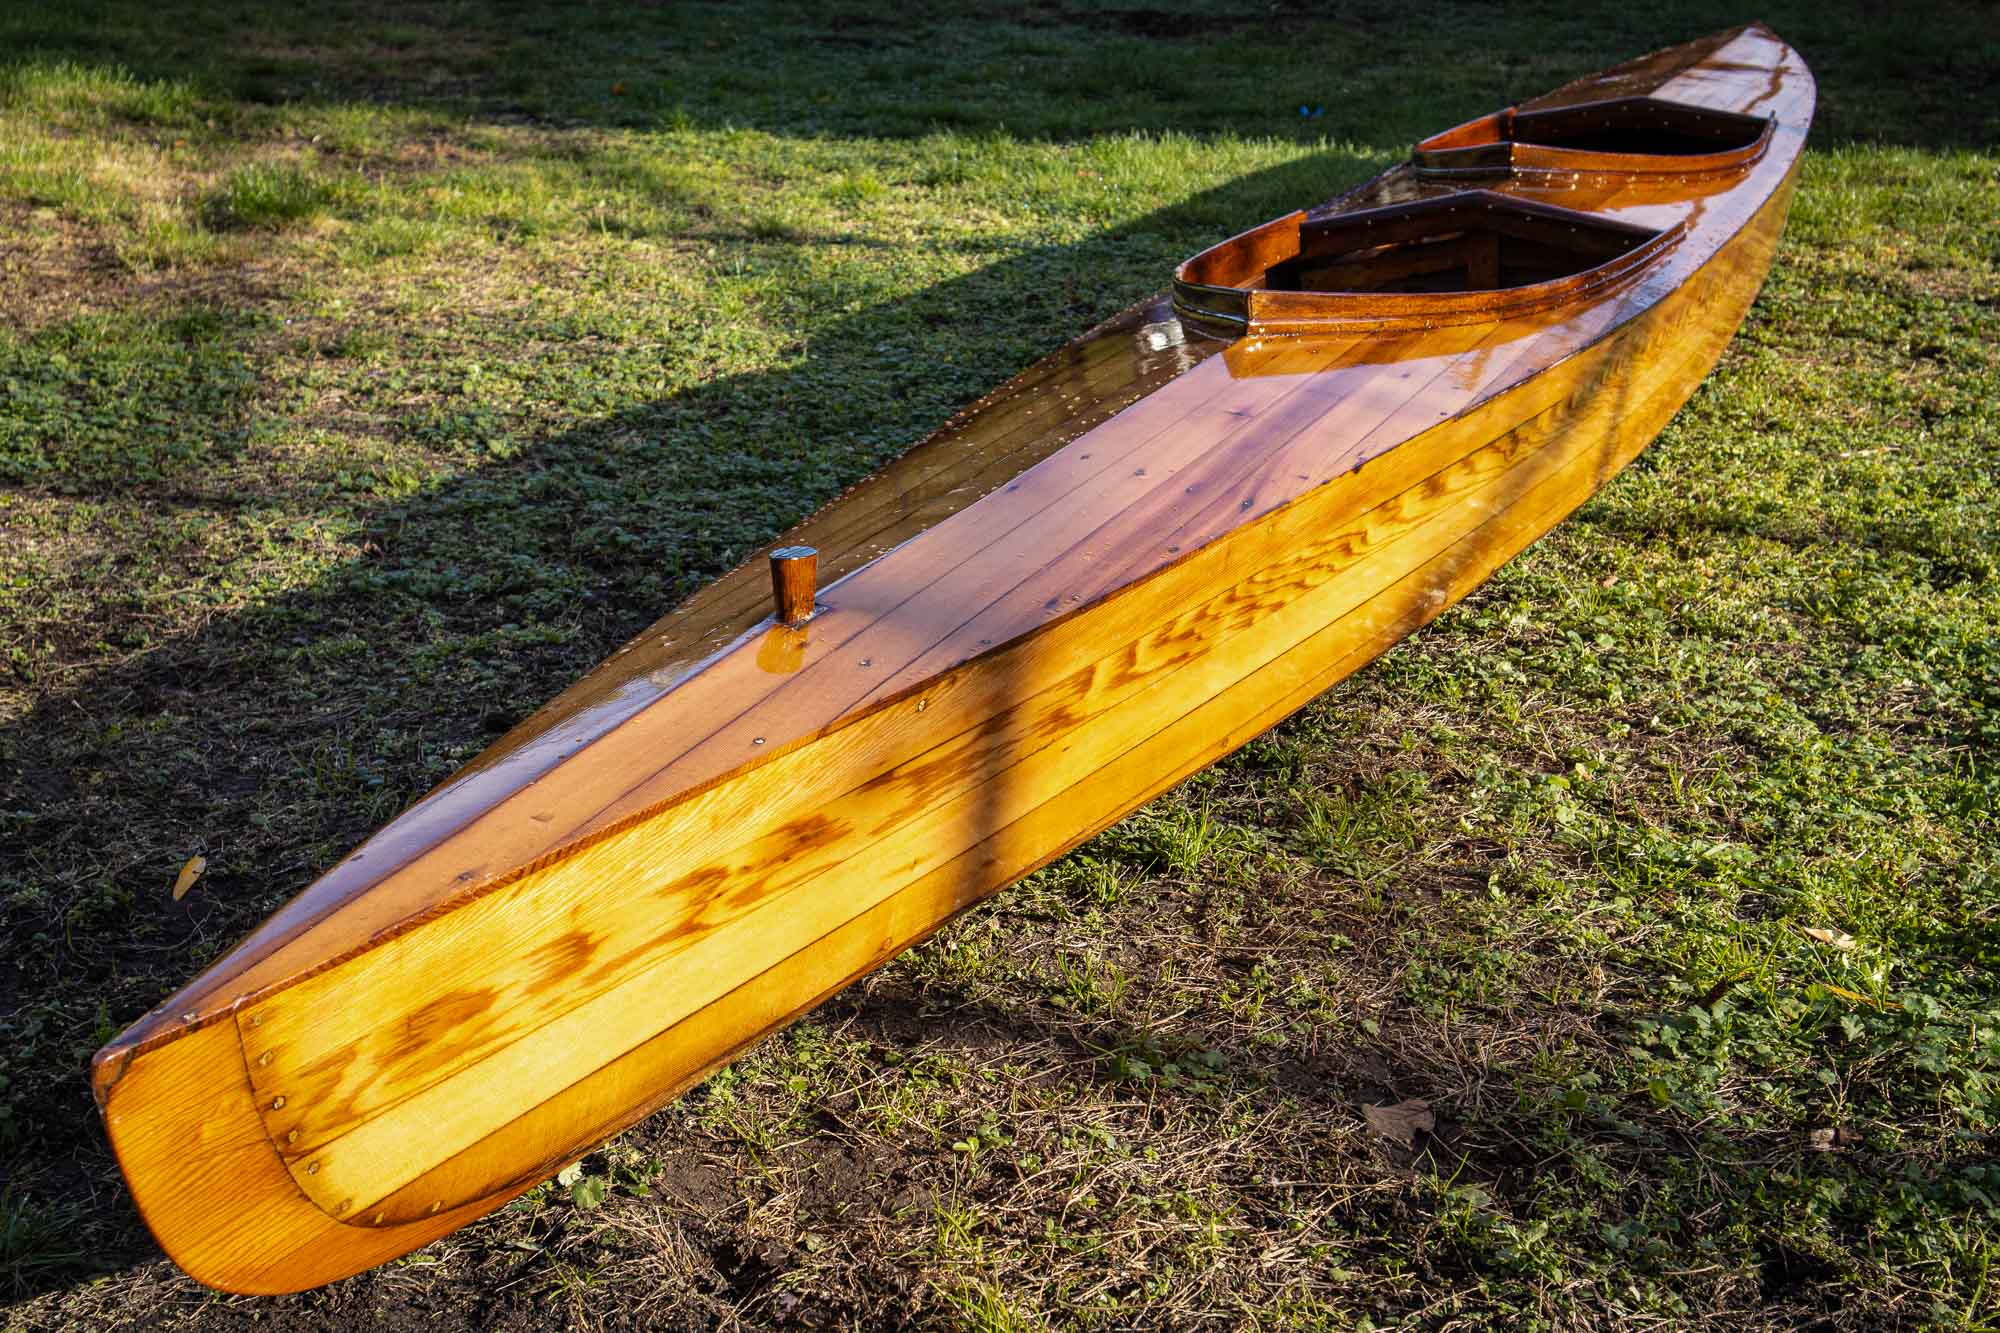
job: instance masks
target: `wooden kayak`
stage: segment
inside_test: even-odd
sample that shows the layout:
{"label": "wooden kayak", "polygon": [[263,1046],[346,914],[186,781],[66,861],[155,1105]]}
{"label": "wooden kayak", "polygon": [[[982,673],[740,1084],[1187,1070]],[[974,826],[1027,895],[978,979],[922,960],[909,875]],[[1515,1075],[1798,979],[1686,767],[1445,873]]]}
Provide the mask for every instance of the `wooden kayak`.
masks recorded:
{"label": "wooden kayak", "polygon": [[1004,886],[1265,730],[1435,616],[1590,496],[1658,432],[1716,361],[1764,279],[1783,224],[1815,98],[1805,64],[1769,30],[1754,25],[1660,52],[1425,140],[1408,160],[1340,199],[1260,225],[1183,263],[1170,294],[1141,303],[1037,364],[784,536],[775,550],[694,596],[365,843],[94,1058],[94,1092],[133,1197],[165,1250],[203,1283],[247,1293],[302,1290],[399,1256],[495,1208],[673,1097],[733,1055]]}

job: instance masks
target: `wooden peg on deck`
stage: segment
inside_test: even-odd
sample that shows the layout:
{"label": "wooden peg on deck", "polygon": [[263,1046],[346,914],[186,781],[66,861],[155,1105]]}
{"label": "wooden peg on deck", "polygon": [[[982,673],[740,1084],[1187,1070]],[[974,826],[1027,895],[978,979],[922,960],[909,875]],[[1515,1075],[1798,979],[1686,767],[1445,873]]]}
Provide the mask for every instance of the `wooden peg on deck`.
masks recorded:
{"label": "wooden peg on deck", "polygon": [[770,561],[776,621],[791,628],[803,624],[814,615],[817,551],[811,546],[786,546],[771,551]]}

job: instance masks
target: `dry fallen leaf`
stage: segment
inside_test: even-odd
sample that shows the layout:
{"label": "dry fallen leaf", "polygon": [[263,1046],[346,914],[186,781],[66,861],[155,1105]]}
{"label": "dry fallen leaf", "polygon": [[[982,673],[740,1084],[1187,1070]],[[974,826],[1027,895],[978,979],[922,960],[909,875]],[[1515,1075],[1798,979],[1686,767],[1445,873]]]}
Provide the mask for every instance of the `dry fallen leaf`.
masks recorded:
{"label": "dry fallen leaf", "polygon": [[1854,1003],[1866,1004],[1880,1009],[1891,1010],[1900,1010],[1899,1002],[1878,1000],[1834,984],[1826,982],[1813,983],[1826,992]]}
{"label": "dry fallen leaf", "polygon": [[1435,1117],[1426,1101],[1411,1099],[1394,1104],[1376,1105],[1363,1104],[1361,1108],[1369,1128],[1380,1135],[1411,1147],[1418,1133],[1434,1131]]}
{"label": "dry fallen leaf", "polygon": [[206,858],[200,855],[196,855],[189,858],[181,868],[175,880],[172,890],[173,901],[180,901],[206,869]]}
{"label": "dry fallen leaf", "polygon": [[1847,933],[1837,929],[1817,927],[1801,927],[1801,932],[1808,937],[1842,951],[1852,950],[1857,944],[1856,938]]}

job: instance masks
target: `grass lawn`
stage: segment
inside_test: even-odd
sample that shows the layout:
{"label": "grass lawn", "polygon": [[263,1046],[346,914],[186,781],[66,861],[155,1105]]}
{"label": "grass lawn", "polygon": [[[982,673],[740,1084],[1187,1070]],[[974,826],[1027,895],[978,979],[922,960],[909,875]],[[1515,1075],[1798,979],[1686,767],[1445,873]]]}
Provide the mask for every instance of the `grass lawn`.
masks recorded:
{"label": "grass lawn", "polygon": [[[1273,6],[872,8],[158,0],[8,7],[0,37],[0,1327],[735,1327],[2000,1327],[2000,140],[2000,12],[1985,4],[1866,8],[1777,0],[1757,15],[1719,3]],[[964,919],[512,1207],[392,1266],[280,1302],[208,1293],[159,1256],[120,1187],[83,1075],[89,1054],[338,856],[688,592],[1044,352],[1165,283],[1172,263],[1217,238],[1365,179],[1422,135],[1624,57],[1759,16],[1814,64],[1823,100],[1788,232],[1767,287],[1720,368],[1638,464],[1456,610],[1274,731]],[[1408,1145],[1374,1130],[1362,1107],[1423,1098],[1436,1124]],[[175,872],[199,854],[207,872],[176,902]]]}

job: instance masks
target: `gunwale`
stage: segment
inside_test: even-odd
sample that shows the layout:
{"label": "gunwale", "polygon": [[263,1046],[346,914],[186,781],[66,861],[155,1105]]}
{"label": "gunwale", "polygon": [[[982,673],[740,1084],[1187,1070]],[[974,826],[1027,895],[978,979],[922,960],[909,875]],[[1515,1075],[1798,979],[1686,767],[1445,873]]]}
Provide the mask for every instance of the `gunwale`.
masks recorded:
{"label": "gunwale", "polygon": [[[925,693],[937,690],[939,680],[968,678],[977,671],[992,668],[995,661],[1025,641],[1024,635],[1053,635],[1119,601],[1131,602],[1136,595],[1133,590],[1160,584],[1232,535],[1285,521],[1285,515],[1299,512],[1302,499],[1342,478],[1353,477],[1385,454],[1395,454],[1416,438],[1430,438],[1479,420],[1482,413],[1492,413],[1494,405],[1524,390],[1530,383],[1554,369],[1584,358],[1648,316],[1648,312],[1671,301],[1690,278],[1726,254],[1725,244],[1744,232],[1754,222],[1774,238],[1775,230],[1768,220],[1772,209],[1781,223],[1783,198],[1787,196],[1797,163],[1797,142],[1810,115],[1811,92],[1810,77],[1793,54],[1765,30],[1752,28],[1710,39],[1709,54],[1729,52],[1733,41],[1764,53],[1764,71],[1787,70],[1797,77],[1791,79],[1791,119],[1784,124],[1789,155],[1772,159],[1771,165],[1779,169],[1762,178],[1763,196],[1753,216],[1737,218],[1736,230],[1716,238],[1672,284],[1661,275],[1641,275],[1628,290],[1624,290],[1570,319],[1557,319],[1538,311],[1485,328],[1444,333],[1444,345],[1460,349],[1443,358],[1445,365],[1431,366],[1421,354],[1413,335],[1389,339],[1387,345],[1378,337],[1335,338],[1316,348],[1297,344],[1253,346],[1254,339],[1223,348],[1200,347],[1176,354],[1189,361],[1137,399],[1141,406],[1162,397],[1163,391],[1193,383],[1198,390],[1208,392],[1208,410],[1230,412],[1229,403],[1252,403],[1259,419],[1291,412],[1303,423],[1290,437],[1260,454],[1253,451],[1240,460],[1253,463],[1258,470],[1246,484],[1217,483],[1215,500],[1188,506],[1188,513],[1178,513],[1179,526],[1168,530],[1168,535],[1182,535],[1181,543],[1169,543],[1148,568],[1135,573],[1127,567],[1102,587],[1073,595],[1073,603],[1057,606],[1051,615],[1022,616],[1021,612],[1035,607],[1013,607],[1014,622],[1029,627],[1008,638],[995,631],[982,646],[972,634],[932,643],[906,660],[898,676],[872,683],[861,694],[836,706],[817,706],[794,715],[804,719],[788,733],[772,732],[771,743],[758,746],[761,752],[745,759],[739,746],[732,754],[723,746],[712,746],[704,762],[683,763],[702,748],[698,742],[657,773],[651,786],[635,788],[586,813],[584,820],[562,835],[567,841],[554,841],[537,854],[525,857],[509,853],[499,859],[506,863],[505,871],[484,878],[445,877],[443,891],[425,899],[420,895],[394,905],[399,914],[385,926],[376,929],[368,921],[348,922],[343,933],[321,931],[325,917],[300,922],[296,919],[280,923],[284,927],[267,941],[273,947],[262,955],[235,955],[182,991],[101,1052],[93,1068],[96,1091],[109,1123],[116,1121],[118,1105],[132,1102],[131,1084],[157,1082],[164,1067],[154,1063],[150,1077],[131,1078],[148,1064],[139,1058],[179,1040],[204,1049],[226,1066],[228,1043],[221,1044],[225,1035],[234,1035],[239,1070],[254,1084],[254,1075],[246,1064],[255,1048],[249,1029],[260,1007],[312,979],[460,911],[501,890],[576,857],[589,848],[661,818],[664,813],[716,791],[747,774],[852,729],[862,730],[864,723],[879,727],[908,722],[911,708],[921,711]],[[663,654],[649,653],[646,647],[631,646],[546,709],[517,730],[519,737],[503,738],[501,759],[469,769],[452,782],[477,782],[510,754],[519,754],[580,716],[600,722],[608,715],[600,711],[608,688],[610,694],[646,680],[649,674],[668,676],[671,682],[651,681],[659,693],[623,720],[613,723],[591,740],[597,745],[622,735],[630,741],[629,721],[660,700],[701,682],[720,666],[734,670],[733,684],[758,683],[749,672],[755,669],[760,642],[770,634],[753,621],[747,631],[695,661],[701,670],[686,670],[687,663],[658,665]],[[454,1225],[503,1200],[508,1190],[530,1183],[543,1168],[558,1165],[561,1152],[550,1149],[556,1156],[528,1157],[518,1179],[488,1171],[478,1185],[489,1192],[447,1207],[439,1198],[427,1205],[422,1200],[439,1192],[422,1188],[424,1178],[404,1182],[403,1189],[416,1191],[411,1196],[412,1212],[399,1209],[399,1219],[380,1229],[332,1220],[335,1216],[320,1203],[306,1203],[321,1219],[345,1232],[377,1232],[379,1241],[353,1243],[333,1264],[363,1267],[380,1259],[360,1261],[365,1254],[389,1255],[412,1247],[438,1232],[447,1218]],[[1339,384],[1354,393],[1365,393],[1369,376],[1385,363],[1394,363],[1402,356],[1431,372],[1417,391],[1396,405],[1382,400],[1383,413],[1375,425],[1363,433],[1329,465],[1323,458],[1321,469],[1298,476],[1309,485],[1292,488],[1273,484],[1282,481],[1287,470],[1301,466],[1302,451],[1296,442],[1332,406],[1344,401],[1328,385]],[[1662,221],[1670,226],[1679,203],[1666,204],[1625,182],[1565,187],[1565,203],[1586,202],[1598,208],[1616,210],[1641,221],[1640,226]],[[1436,187],[1422,180],[1412,169],[1398,167],[1339,200],[1306,213],[1307,218],[1333,216],[1356,208],[1385,206],[1426,198],[1427,189],[1435,194]],[[1134,307],[1101,328],[1102,337],[1093,342],[1073,344],[1072,348],[1106,347],[1109,337],[1129,338],[1136,333],[1161,332],[1165,322],[1157,317],[1162,310],[1157,299]],[[1421,418],[1432,409],[1411,407],[1426,391],[1452,375],[1454,368],[1463,369],[1467,357],[1477,362],[1477,378],[1466,384],[1449,386],[1456,394],[1453,407],[1427,420]],[[1093,435],[1111,421],[1124,420],[1134,409],[1129,402],[1114,409],[1111,416],[1068,437],[1017,476],[1026,477],[1067,456],[1072,458]],[[993,488],[950,508],[950,512],[921,528],[914,537],[906,539],[896,550],[907,551],[918,538],[943,530],[962,516],[1004,491]],[[244,1272],[272,1273],[279,1261],[266,1254],[260,1264],[232,1267],[204,1261],[198,1276],[222,1278],[218,1285],[265,1280],[241,1276]],[[250,1134],[253,1124],[262,1149],[269,1156],[273,1147],[269,1122],[250,1109],[246,1099],[242,1114],[217,1118],[238,1126],[232,1133]],[[878,556],[864,561],[859,569],[824,590],[822,595],[835,613],[853,609],[842,605],[843,585],[868,569],[879,569],[887,562]],[[976,410],[963,414],[956,424],[978,421],[990,413],[997,402],[1005,401],[1009,388],[1029,379],[1049,363],[1042,363],[984,401]],[[905,923],[898,949],[943,924],[950,912],[932,919],[919,917]],[[315,1198],[310,1184],[288,1162],[279,1172],[294,1192],[295,1203]],[[672,1083],[673,1090],[727,1057],[732,1049],[711,1053],[694,1074],[685,1067],[678,1069]],[[762,1025],[741,1038],[750,1041],[774,1023],[815,1003],[818,991],[785,1014],[766,1015]],[[755,561],[724,580],[733,596],[742,596],[740,585],[746,578],[763,576]],[[400,872],[394,868],[383,878],[372,866],[365,874],[351,873],[345,893],[356,892],[353,883],[383,883]],[[128,1126],[122,1130],[114,1123],[113,1139],[124,1162],[138,1130]],[[1693,76],[1700,92],[1702,59],[1683,60],[1675,66],[1674,78]],[[1151,372],[1143,370],[1120,382],[1121,370],[1113,366],[1108,378],[1125,386],[1112,395],[1112,402]],[[1056,467],[1053,476],[1042,476],[1041,483],[1051,494],[1061,494],[1064,484],[1075,481]],[[626,1085],[627,1101],[612,1119],[626,1124],[644,1110],[635,1111]],[[1155,414],[1173,419],[1173,413],[1192,410],[1186,401],[1171,401],[1166,408],[1154,408]],[[1625,77],[1609,71],[1569,87],[1602,86],[1605,80]],[[150,1223],[156,1218],[152,1202],[160,1196],[150,1190],[139,1195]],[[1422,619],[1438,613],[1448,601],[1433,599],[1417,610],[1427,610]],[[1546,197],[1549,187],[1523,183],[1522,192],[1533,197]],[[793,544],[815,520],[780,538],[776,544]],[[535,784],[532,778],[525,786],[516,788],[486,813],[525,791],[532,793]],[[1058,838],[1041,849],[1049,856],[1057,854],[1070,843]],[[174,1222],[155,1222],[155,1231],[165,1240],[169,1231],[178,1230]],[[1098,529],[1090,529],[1071,549],[1087,549]],[[289,1225],[306,1227],[305,1215],[293,1210]],[[688,614],[690,607],[685,607],[661,622],[662,627]],[[633,670],[632,656],[639,655],[652,671]],[[842,502],[836,502],[814,518],[839,513]],[[723,997],[744,995],[750,982],[746,981]],[[1724,85],[1708,86],[1709,95],[1726,95]],[[1698,216],[1706,206],[1698,196],[1692,209]],[[726,627],[735,623],[724,613],[715,622]],[[634,643],[641,646],[658,629],[658,625]],[[842,626],[860,636],[868,626]],[[1646,60],[1661,61],[1657,55],[1620,69],[1641,67]],[[961,623],[954,634],[978,622],[976,618]],[[1602,482],[1603,474],[1590,479],[1589,491]],[[799,672],[777,673],[796,683]],[[381,1242],[395,1236],[395,1245],[383,1250]],[[351,869],[360,862],[358,856],[342,863]],[[1004,602],[1004,597],[981,604],[990,608]],[[478,822],[476,818],[455,836],[462,836]],[[1010,875],[1032,867],[1023,861]],[[973,900],[969,897],[952,907],[955,911]],[[1073,369],[1078,362],[1075,354],[1065,365]],[[950,463],[939,464],[939,471],[950,473]],[[778,694],[775,690],[758,697],[764,701]],[[1001,469],[1001,463],[988,463],[988,471]],[[1774,73],[1770,75],[1774,90],[1780,82]],[[1536,351],[1531,355],[1522,345],[1531,343]],[[349,897],[340,899],[336,907],[354,901]],[[241,1150],[248,1152],[260,1146],[254,1142]],[[1138,457],[1136,445],[1125,457]],[[1750,65],[1739,53],[1738,66]],[[450,1165],[448,1161],[433,1169],[440,1172]],[[657,1093],[657,1100],[663,1100],[671,1091]],[[1758,163],[1753,170],[1767,171],[1765,164]],[[1007,595],[1019,602],[1018,589]],[[648,1110],[655,1099],[642,1099]],[[1204,520],[1212,525],[1206,530],[1198,525]],[[1085,410],[1078,421],[1088,418],[1091,410]],[[1741,277],[1730,279],[1741,289]],[[1205,540],[1196,540],[1203,531],[1209,533]],[[826,989],[837,989],[843,978]],[[915,557],[905,555],[905,567]],[[181,1237],[183,1249],[192,1243]],[[292,1289],[288,1287],[266,1287],[257,1289]],[[992,890],[990,885],[973,898]],[[1284,385],[1283,390],[1272,389],[1271,385]],[[575,1145],[564,1143],[563,1152]],[[183,1261],[194,1272],[197,1266]],[[1754,277],[1748,289],[1754,293]],[[274,1179],[273,1188],[283,1190]],[[1549,97],[1562,96],[1564,89]],[[1434,353],[1428,361],[1440,359]],[[1012,485],[1003,478],[1000,485]],[[295,1255],[288,1262],[299,1263]],[[236,1023],[224,1022],[234,1016]],[[441,791],[452,789],[450,782]],[[1748,295],[1741,296],[1747,306]]]}

